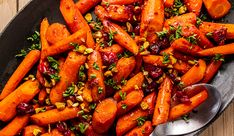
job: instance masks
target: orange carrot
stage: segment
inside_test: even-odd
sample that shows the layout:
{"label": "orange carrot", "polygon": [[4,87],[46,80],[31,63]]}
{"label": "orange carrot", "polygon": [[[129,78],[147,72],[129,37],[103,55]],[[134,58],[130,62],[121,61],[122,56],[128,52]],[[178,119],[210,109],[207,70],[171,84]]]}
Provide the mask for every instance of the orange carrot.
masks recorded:
{"label": "orange carrot", "polygon": [[172,7],[174,3],[174,0],[165,0],[164,2],[164,6],[167,8]]}
{"label": "orange carrot", "polygon": [[149,42],[154,43],[156,42],[157,38],[156,32],[162,31],[163,27],[164,19],[164,1],[162,0],[148,0],[147,2],[146,0],[144,7],[142,11],[141,17],[140,30],[140,36],[142,37],[146,37]]}
{"label": "orange carrot", "polygon": [[23,116],[18,116],[14,118],[11,122],[2,129],[0,131],[0,135],[3,136],[12,136],[16,135],[22,130],[24,126],[26,126],[29,120],[29,115],[25,115]]}
{"label": "orange carrot", "polygon": [[63,93],[71,84],[76,82],[77,80],[77,74],[79,70],[80,66],[84,64],[86,60],[86,56],[80,54],[76,52],[70,52],[62,68],[59,73],[60,78],[61,77],[59,82],[53,87],[50,93],[50,99],[53,104],[54,104],[57,102],[61,102],[63,99]]}
{"label": "orange carrot", "polygon": [[119,101],[121,100],[120,93],[125,94],[125,93],[127,94],[136,89],[135,88],[135,87],[139,87],[139,89],[142,85],[144,80],[144,76],[142,72],[139,72],[139,73],[135,75],[135,76],[128,80],[125,86],[123,86],[121,90],[115,93],[114,98],[115,100]]}
{"label": "orange carrot", "polygon": [[173,66],[173,68],[179,72],[184,74],[185,73],[189,70],[190,70],[191,66],[187,63],[182,61],[180,61],[176,62]]}
{"label": "orange carrot", "polygon": [[40,126],[45,126],[49,124],[55,123],[59,121],[65,121],[69,119],[74,119],[72,118],[78,117],[79,114],[76,113],[81,109],[75,108],[67,108],[67,106],[64,110],[60,111],[57,109],[50,110],[45,112],[38,113],[31,116],[30,118],[32,121],[34,123]]}
{"label": "orange carrot", "polygon": [[38,133],[41,134],[45,133],[45,129],[39,126],[35,125],[30,125],[25,127],[24,126],[23,136],[34,136],[33,132],[36,130],[40,132]]}
{"label": "orange carrot", "polygon": [[111,45],[113,46],[101,48],[98,50],[103,53],[106,53],[111,52],[117,54],[121,54],[123,51],[123,49],[120,45],[116,44]]}
{"label": "orange carrot", "polygon": [[39,59],[40,57],[40,51],[38,50],[33,50],[29,52],[24,59],[20,64],[13,74],[12,74],[10,78],[7,82],[1,93],[0,98],[0,100],[4,99],[6,97],[12,92],[15,90],[15,89],[19,84],[24,77],[34,65]]}
{"label": "orange carrot", "polygon": [[189,104],[179,104],[175,106],[172,108],[171,108],[169,116],[169,120],[174,120],[190,112],[195,108],[199,106],[201,104],[208,98],[208,94],[206,90],[203,91],[196,95],[191,98],[190,99],[190,100],[192,103],[188,105]]}
{"label": "orange carrot", "polygon": [[101,6],[102,5],[107,5],[105,4],[114,5],[127,5],[132,4],[139,1],[140,0],[102,0]]}
{"label": "orange carrot", "polygon": [[153,128],[151,122],[150,121],[146,121],[142,126],[138,127],[136,127],[126,134],[125,136],[148,136],[153,132]]}
{"label": "orange carrot", "polygon": [[40,91],[39,86],[39,82],[36,80],[33,81],[29,80],[22,84],[14,91],[10,94],[4,99],[0,102],[0,120],[4,121],[8,121],[13,118],[16,114],[16,109],[17,105],[23,102],[28,102],[33,99],[36,94]]}
{"label": "orange carrot", "polygon": [[228,13],[231,8],[231,5],[229,1],[227,0],[203,0],[203,2],[210,16],[214,19],[218,19],[224,16]]}
{"label": "orange carrot", "polygon": [[45,57],[44,52],[48,47],[49,49],[49,44],[46,38],[46,34],[49,26],[49,23],[47,18],[44,18],[41,23],[40,26],[40,34],[41,48],[41,60],[45,58],[42,58],[44,55]]}
{"label": "orange carrot", "polygon": [[173,54],[174,53],[174,49],[172,47],[168,47],[170,48],[165,49],[160,52],[160,55],[162,55],[166,53],[167,54]]}
{"label": "orange carrot", "polygon": [[139,53],[136,57],[135,55],[136,61],[136,63],[135,68],[133,73],[136,74],[140,72],[141,70],[143,60],[141,55]]}
{"label": "orange carrot", "polygon": [[116,101],[115,101],[111,98],[107,98],[100,102],[95,109],[92,120],[92,124],[94,131],[100,134],[102,134],[108,131],[108,130],[112,125],[114,122],[117,112],[117,105]]}
{"label": "orange carrot", "polygon": [[194,13],[198,16],[199,16],[202,6],[203,1],[201,0],[184,0],[184,2],[186,6],[187,7],[189,12],[193,12]]}
{"label": "orange carrot", "polygon": [[214,56],[216,54],[220,54],[225,55],[234,54],[234,43],[230,43],[232,44],[227,44],[222,46],[218,46],[211,48],[200,51],[197,53],[199,56]]}
{"label": "orange carrot", "polygon": [[173,57],[174,57],[179,60],[181,60],[185,62],[188,62],[190,60],[191,61],[196,60],[194,57],[187,55],[181,53],[177,51],[174,51],[173,53]]}
{"label": "orange carrot", "polygon": [[[45,133],[40,136],[63,136],[63,134],[62,133],[57,130],[59,129],[53,129],[51,132]],[[72,136],[72,134],[70,135]]]}
{"label": "orange carrot", "polygon": [[108,14],[104,7],[98,5],[98,6],[95,7],[95,9],[94,13],[97,15],[98,19],[101,19],[99,20],[103,21],[108,18]]}
{"label": "orange carrot", "polygon": [[198,63],[193,66],[190,70],[181,77],[181,82],[183,85],[185,87],[196,83],[203,79],[206,69],[206,62],[203,60],[202,59],[198,60]]}
{"label": "orange carrot", "polygon": [[146,110],[147,111],[149,115],[153,114],[155,106],[156,98],[156,94],[157,93],[153,92],[151,93],[145,97],[143,99],[141,103],[141,108],[142,110]]}
{"label": "orange carrot", "polygon": [[84,87],[83,94],[82,94],[85,101],[89,102],[90,104],[93,100],[92,95],[92,91],[87,82]]}
{"label": "orange carrot", "polygon": [[155,127],[156,126],[160,124],[162,124],[166,122],[167,122],[170,108],[171,95],[173,84],[172,86],[172,81],[167,77],[166,77],[161,85],[159,89],[159,93],[158,94],[155,108],[153,116],[152,123]]}
{"label": "orange carrot", "polygon": [[45,88],[41,89],[41,91],[39,93],[38,98],[38,102],[41,104],[43,104],[46,98],[47,94]]}
{"label": "orange carrot", "polygon": [[148,56],[143,56],[143,60],[145,63],[152,64],[156,66],[159,66],[164,67],[168,64],[164,64],[163,61],[163,56],[155,55],[146,55]]}
{"label": "orange carrot", "polygon": [[86,129],[85,134],[85,136],[103,136],[103,134],[99,134],[94,131],[92,125],[88,125],[90,126]]}
{"label": "orange carrot", "polygon": [[90,9],[94,7],[99,3],[102,1],[100,0],[79,0],[76,4],[76,5],[81,13],[84,14],[90,10]]}
{"label": "orange carrot", "polygon": [[122,46],[131,52],[135,55],[139,54],[138,53],[138,47],[136,43],[128,33],[119,26],[109,21],[105,20],[103,22],[104,27],[108,33],[113,33],[114,40],[120,45]]}
{"label": "orange carrot", "polygon": [[131,58],[122,58],[119,60],[118,61],[116,67],[118,71],[116,74],[117,75],[114,75],[113,79],[118,83],[122,82],[121,81],[121,80],[126,79],[133,70],[136,64],[136,61],[134,57],[129,57]]}
{"label": "orange carrot", "polygon": [[123,5],[110,5],[106,8],[108,15],[108,17],[112,20],[122,22],[126,22],[132,20],[132,16],[133,17],[131,12],[133,11],[129,10],[129,8]]}

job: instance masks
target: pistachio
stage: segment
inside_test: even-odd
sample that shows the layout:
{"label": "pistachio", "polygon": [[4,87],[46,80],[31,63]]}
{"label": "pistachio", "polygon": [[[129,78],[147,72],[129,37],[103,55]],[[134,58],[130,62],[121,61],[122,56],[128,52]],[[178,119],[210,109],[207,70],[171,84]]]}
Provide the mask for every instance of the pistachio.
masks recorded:
{"label": "pistachio", "polygon": [[80,102],[83,102],[83,97],[81,95],[77,95],[79,96],[76,96],[76,100]]}
{"label": "pistachio", "polygon": [[147,110],[149,106],[147,102],[141,102],[140,106],[142,109],[143,110]]}
{"label": "pistachio", "polygon": [[86,48],[84,52],[85,55],[89,54],[93,52],[93,49],[91,48]]}
{"label": "pistachio", "polygon": [[112,72],[110,71],[106,71],[104,74],[105,77],[109,77],[113,76]]}
{"label": "pistachio", "polygon": [[58,110],[64,110],[65,108],[65,103],[60,102],[56,102],[55,105]]}
{"label": "pistachio", "polygon": [[92,17],[91,13],[87,13],[85,16],[85,19],[89,22],[91,22],[92,21]]}
{"label": "pistachio", "polygon": [[65,101],[67,102],[67,106],[70,108],[71,108],[73,104],[74,103],[70,100]]}
{"label": "pistachio", "polygon": [[128,32],[133,32],[133,26],[128,22],[126,23],[127,31]]}
{"label": "pistachio", "polygon": [[39,136],[41,134],[41,130],[39,129],[33,129],[33,135],[35,136]]}

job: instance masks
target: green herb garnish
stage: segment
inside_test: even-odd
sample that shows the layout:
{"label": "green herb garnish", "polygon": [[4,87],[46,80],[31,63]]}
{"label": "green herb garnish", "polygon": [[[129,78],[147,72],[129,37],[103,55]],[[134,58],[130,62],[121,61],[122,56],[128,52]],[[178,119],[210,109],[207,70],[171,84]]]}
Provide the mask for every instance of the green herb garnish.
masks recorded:
{"label": "green herb garnish", "polygon": [[100,70],[100,69],[96,62],[93,63],[93,68],[96,70]]}
{"label": "green herb garnish", "polygon": [[142,126],[146,120],[148,118],[146,117],[139,117],[138,119],[137,117],[137,121],[136,119],[138,126]]}
{"label": "green herb garnish", "polygon": [[163,62],[161,63],[165,64],[170,63],[170,55],[164,52],[163,55]]}
{"label": "green herb garnish", "polygon": [[51,67],[56,70],[58,71],[59,69],[59,62],[52,57],[48,56],[50,57],[47,57],[48,62],[49,62]]}
{"label": "green herb garnish", "polygon": [[122,100],[125,100],[126,98],[126,94],[127,96],[126,92],[124,92],[120,91],[119,94]]}

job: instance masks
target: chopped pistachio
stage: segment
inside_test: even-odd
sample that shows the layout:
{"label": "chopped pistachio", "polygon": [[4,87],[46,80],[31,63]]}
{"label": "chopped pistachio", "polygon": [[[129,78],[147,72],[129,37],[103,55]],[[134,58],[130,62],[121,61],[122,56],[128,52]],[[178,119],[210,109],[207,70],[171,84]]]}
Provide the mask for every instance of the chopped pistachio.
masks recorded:
{"label": "chopped pistachio", "polygon": [[51,88],[52,86],[52,84],[50,83],[44,78],[45,83],[44,84],[45,87],[47,88]]}
{"label": "chopped pistachio", "polygon": [[75,103],[71,105],[73,106],[71,107],[75,107],[74,108],[79,106],[79,103]]}
{"label": "chopped pistachio", "polygon": [[85,16],[85,19],[89,22],[91,22],[92,21],[92,17],[91,13],[87,13]]}
{"label": "chopped pistachio", "polygon": [[51,104],[50,100],[51,99],[47,98],[46,97],[45,102],[48,106],[49,105]]}
{"label": "chopped pistachio", "polygon": [[141,105],[142,110],[147,110],[149,106],[147,102],[141,102],[140,107]]}
{"label": "chopped pistachio", "polygon": [[55,86],[56,82],[55,79],[51,79],[51,82],[52,86]]}
{"label": "chopped pistachio", "polygon": [[186,6],[181,6],[179,9],[179,14],[184,14],[187,10]]}
{"label": "chopped pistachio", "polygon": [[143,75],[146,76],[150,73],[147,71],[143,71]]}
{"label": "chopped pistachio", "polygon": [[45,107],[40,107],[42,108],[35,108],[35,112],[36,114],[40,112],[45,112],[46,111]]}
{"label": "chopped pistachio", "polygon": [[46,88],[46,93],[49,94],[50,94],[51,89],[50,88]]}
{"label": "chopped pistachio", "polygon": [[111,69],[112,72],[117,73],[118,71],[119,70],[115,67]]}
{"label": "chopped pistachio", "polygon": [[93,52],[93,49],[91,48],[86,48],[84,52],[85,55],[89,54]]}
{"label": "chopped pistachio", "polygon": [[81,109],[84,110],[85,108],[85,103],[81,103],[83,104],[80,104]]}
{"label": "chopped pistachio", "polygon": [[31,74],[27,77],[23,79],[26,80],[30,80],[34,81],[36,79],[34,75]]}
{"label": "chopped pistachio", "polygon": [[98,38],[102,38],[103,36],[101,31],[98,31],[93,34],[93,38],[96,38],[94,39]]}
{"label": "chopped pistachio", "polygon": [[127,30],[127,32],[132,32],[133,30],[133,25],[132,27],[131,23],[127,22],[126,24]]}
{"label": "chopped pistachio", "polygon": [[188,63],[192,65],[193,65],[197,64],[197,60],[188,60]]}
{"label": "chopped pistachio", "polygon": [[80,102],[83,102],[83,98],[80,94],[79,96],[76,96],[76,100]]}
{"label": "chopped pistachio", "polygon": [[178,60],[174,57],[170,55],[170,59],[172,64],[175,64],[177,61]]}
{"label": "chopped pistachio", "polygon": [[112,72],[110,71],[106,71],[104,74],[105,77],[108,77],[113,76]]}
{"label": "chopped pistachio", "polygon": [[134,85],[134,89],[136,90],[140,90],[139,89],[138,85]]}
{"label": "chopped pistachio", "polygon": [[41,130],[39,129],[33,129],[33,135],[35,136],[39,136],[41,134]]}
{"label": "chopped pistachio", "polygon": [[145,55],[149,55],[151,53],[147,50],[146,50],[142,52],[141,51],[140,55],[145,56]]}
{"label": "chopped pistachio", "polygon": [[67,106],[70,108],[71,108],[73,104],[74,103],[70,100],[65,101],[67,102]]}
{"label": "chopped pistachio", "polygon": [[58,110],[64,110],[65,108],[65,103],[60,102],[56,102],[55,105]]}

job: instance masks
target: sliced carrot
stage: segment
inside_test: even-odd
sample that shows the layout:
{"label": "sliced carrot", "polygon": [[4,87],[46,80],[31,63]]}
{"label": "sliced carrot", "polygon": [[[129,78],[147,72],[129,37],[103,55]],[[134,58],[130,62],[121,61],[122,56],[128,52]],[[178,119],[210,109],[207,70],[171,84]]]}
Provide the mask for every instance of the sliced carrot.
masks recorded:
{"label": "sliced carrot", "polygon": [[92,91],[87,82],[84,87],[83,94],[82,94],[85,101],[89,102],[90,104],[93,100],[92,95]]}
{"label": "sliced carrot", "polygon": [[174,3],[174,0],[165,0],[164,2],[164,6],[167,8],[172,7]]}
{"label": "sliced carrot", "polygon": [[189,70],[190,70],[191,66],[187,63],[182,61],[179,61],[173,65],[173,68],[179,72],[184,74],[185,73]]}
{"label": "sliced carrot", "polygon": [[99,134],[94,131],[92,125],[88,125],[90,126],[87,128],[85,132],[85,136],[104,136],[102,135],[107,136],[103,134]]}
{"label": "sliced carrot", "polygon": [[[63,134],[62,133],[57,130],[59,129],[53,129],[51,132],[45,133],[40,136],[63,136]],[[72,136],[72,134],[70,135]]]}
{"label": "sliced carrot", "polygon": [[145,63],[152,64],[156,66],[164,67],[168,65],[166,64],[164,64],[163,61],[163,56],[155,55],[146,55],[148,56],[143,56],[143,60]]}
{"label": "sliced carrot", "polygon": [[5,98],[0,102],[0,120],[4,121],[8,121],[13,118],[16,114],[16,109],[17,105],[23,102],[28,102],[33,99],[36,94],[40,91],[39,86],[39,82],[36,80],[33,81],[29,80],[22,84],[14,91]]}
{"label": "sliced carrot", "polygon": [[13,92],[22,80],[24,77],[30,70],[34,65],[40,58],[40,51],[38,50],[33,50],[29,52],[24,59],[17,68],[11,76],[9,80],[7,82],[2,91],[0,96],[0,100],[4,99],[6,97],[12,92]]}
{"label": "sliced carrot", "polygon": [[41,91],[39,93],[38,97],[38,101],[41,105],[42,104],[44,103],[47,96],[47,94],[45,88],[41,89]]}
{"label": "sliced carrot", "polygon": [[90,9],[94,7],[103,0],[79,0],[76,4],[76,5],[81,13],[84,14],[90,10]]}
{"label": "sliced carrot", "polygon": [[95,9],[94,13],[97,15],[98,19],[102,20],[100,21],[105,21],[103,20],[108,19],[108,14],[104,7],[98,5],[98,6],[95,7]]}
{"label": "sliced carrot", "polygon": [[127,5],[132,4],[139,1],[140,0],[102,0],[101,6],[102,5],[107,5],[105,4],[114,5]]}
{"label": "sliced carrot", "polygon": [[195,108],[199,106],[201,104],[208,98],[208,94],[206,90],[203,91],[196,95],[191,98],[190,97],[190,101],[193,103],[189,104],[179,104],[175,106],[172,108],[171,108],[169,116],[169,120],[174,120],[190,112]]}
{"label": "sliced carrot", "polygon": [[151,122],[150,121],[146,121],[142,126],[138,127],[136,127],[126,134],[125,136],[148,136],[153,132],[153,128]]}
{"label": "sliced carrot", "polygon": [[211,48],[200,51],[197,53],[199,56],[215,56],[213,55],[218,54],[225,55],[234,54],[234,43],[230,43],[232,44],[221,45],[223,46],[218,46]]}
{"label": "sliced carrot", "polygon": [[145,97],[143,99],[141,103],[141,108],[142,110],[146,110],[147,111],[149,115],[153,114],[155,108],[156,98],[156,94],[157,93],[153,92],[151,93]]}
{"label": "sliced carrot", "polygon": [[46,34],[49,26],[49,23],[47,18],[44,18],[41,23],[40,26],[40,33],[41,47],[41,60],[45,58],[43,58],[44,55],[45,57],[44,52],[47,48],[49,48],[50,45],[49,44],[46,38]]}
{"label": "sliced carrot", "polygon": [[203,1],[201,0],[184,0],[184,2],[186,6],[187,7],[189,12],[192,12],[195,13],[198,17],[201,11]]}
{"label": "sliced carrot", "polygon": [[132,12],[127,6],[121,5],[110,5],[106,8],[108,15],[108,17],[112,20],[120,22],[126,22],[132,20],[133,14],[132,16]]}
{"label": "sliced carrot", "polygon": [[37,132],[38,130],[40,134],[41,134],[45,133],[45,129],[39,126],[35,125],[29,125],[25,127],[24,126],[23,136],[34,136],[33,132],[36,130]]}
{"label": "sliced carrot", "polygon": [[170,111],[171,95],[173,85],[171,80],[167,77],[166,77],[161,85],[159,89],[159,93],[158,94],[155,108],[153,116],[152,123],[155,127],[156,126],[160,124],[162,124],[168,121],[169,111]]}
{"label": "sliced carrot", "polygon": [[101,48],[99,50],[100,52],[105,53],[111,52],[117,54],[121,54],[123,52],[123,48],[119,45],[117,44],[113,44],[112,46]]}
{"label": "sliced carrot", "polygon": [[175,59],[181,60],[185,62],[188,62],[190,59],[190,61],[197,60],[192,56],[191,56],[181,53],[177,51],[174,51],[173,53],[173,57],[177,58]]}
{"label": "sliced carrot", "polygon": [[136,57],[135,55],[136,61],[136,63],[135,68],[133,73],[136,74],[140,72],[141,70],[143,60],[141,55],[139,53]]}

